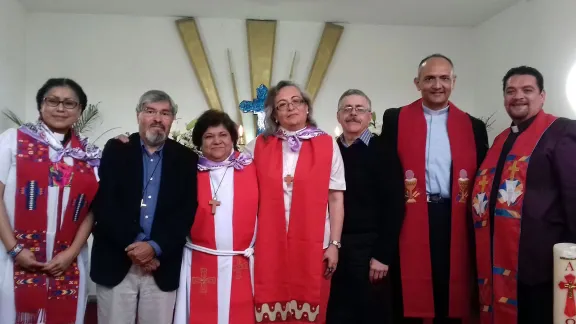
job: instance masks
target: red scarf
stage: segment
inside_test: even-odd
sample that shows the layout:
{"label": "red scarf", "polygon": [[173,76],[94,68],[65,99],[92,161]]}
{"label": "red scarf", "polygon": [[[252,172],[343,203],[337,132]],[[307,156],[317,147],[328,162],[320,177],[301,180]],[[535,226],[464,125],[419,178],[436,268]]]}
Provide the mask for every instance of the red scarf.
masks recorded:
{"label": "red scarf", "polygon": [[323,244],[333,150],[333,139],[328,135],[321,135],[302,142],[295,171],[288,233],[286,227],[283,182],[283,165],[282,140],[272,136],[266,139],[258,136],[254,153],[260,192],[258,230],[255,249],[255,287],[256,319],[258,323],[280,322],[285,323],[324,323],[327,298],[326,288],[329,281],[323,277],[326,265],[323,261]]}
{"label": "red scarf", "polygon": [[[192,250],[191,282],[190,289],[190,324],[218,324],[218,256]],[[250,247],[254,233],[258,208],[258,185],[255,164],[249,164],[242,170],[230,169],[234,172],[233,227],[233,245],[234,251],[242,251]],[[254,304],[248,259],[241,255],[228,257],[233,263],[232,283],[231,287],[229,320],[229,324],[247,324],[254,323]],[[198,204],[194,224],[191,230],[191,239],[193,244],[217,251],[214,216],[212,213],[212,207],[209,203],[212,198],[212,194],[209,171],[198,171]]]}
{"label": "red scarf", "polygon": [[[398,141],[398,153],[406,176],[405,183],[407,201],[405,218],[400,237],[400,256],[404,311],[405,317],[434,318],[434,307],[430,253],[428,211],[425,176],[425,158],[427,134],[427,127],[421,99],[401,109],[399,118]],[[449,305],[449,316],[453,318],[467,318],[470,313],[471,281],[472,281],[468,239],[468,229],[466,225],[466,214],[468,199],[471,190],[468,177],[473,177],[477,168],[475,140],[470,117],[449,102],[447,125],[453,164],[451,234]],[[459,180],[464,170],[467,177]]]}
{"label": "red scarf", "polygon": [[[66,186],[70,185],[70,194],[63,221],[59,223],[61,218],[63,187],[60,188],[57,229],[52,256],[55,256],[69,247],[74,239],[77,231],[89,210],[89,206],[97,190],[98,186],[93,169],[86,162],[75,160],[73,166],[66,165],[63,161],[52,163],[49,157],[49,147],[21,131],[18,131],[17,166],[17,189],[14,230],[17,242],[34,253],[37,261],[47,262],[46,238],[47,222],[47,204],[48,188],[64,181]],[[14,268],[14,281],[16,313],[16,324],[24,324],[37,323],[38,319],[44,319],[47,324],[73,324],[76,320],[77,303],[80,277],[76,259],[61,277],[54,278],[42,273],[34,273],[26,271],[15,263]],[[76,135],[72,134],[71,139],[72,148],[81,148],[81,144]]]}
{"label": "red scarf", "polygon": [[[494,179],[498,161],[504,144],[511,131],[507,129],[497,136],[492,147],[489,151],[477,174],[474,185],[473,198],[473,212],[476,242],[476,248],[482,324],[501,323],[517,323],[517,280],[521,219],[526,187],[526,177],[531,155],[542,135],[557,118],[540,111],[529,128],[519,135],[507,157],[504,164],[501,179]],[[493,246],[491,242],[491,227],[489,211],[489,202],[492,198],[497,199],[494,211],[494,226]],[[499,186],[499,192],[498,197],[489,197],[495,180]],[[509,206],[507,188],[512,190],[516,198]],[[491,250],[494,254],[492,260]]]}

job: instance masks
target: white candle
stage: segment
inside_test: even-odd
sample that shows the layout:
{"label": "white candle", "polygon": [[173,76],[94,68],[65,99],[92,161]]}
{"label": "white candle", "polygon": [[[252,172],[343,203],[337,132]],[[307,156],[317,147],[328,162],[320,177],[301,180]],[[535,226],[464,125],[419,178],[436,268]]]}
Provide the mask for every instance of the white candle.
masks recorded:
{"label": "white candle", "polygon": [[342,131],[339,126],[336,126],[334,130],[334,135],[335,133],[336,137],[340,136],[342,133]]}
{"label": "white candle", "polygon": [[238,134],[239,138],[242,138],[243,134],[244,130],[243,132],[243,127],[241,124],[238,128]]}
{"label": "white candle", "polygon": [[553,249],[554,267],[554,324],[576,324],[576,301],[575,297],[576,291],[576,244],[568,243],[560,243],[554,245]]}

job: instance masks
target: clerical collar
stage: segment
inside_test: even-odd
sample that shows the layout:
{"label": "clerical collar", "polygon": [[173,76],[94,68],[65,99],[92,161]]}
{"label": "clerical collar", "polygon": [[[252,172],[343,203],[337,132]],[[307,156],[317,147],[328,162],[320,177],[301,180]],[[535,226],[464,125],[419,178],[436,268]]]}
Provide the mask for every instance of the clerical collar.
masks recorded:
{"label": "clerical collar", "polygon": [[514,133],[522,132],[526,130],[532,123],[536,117],[537,116],[534,116],[529,119],[523,122],[518,125],[515,125],[513,122],[511,125],[511,132]]}
{"label": "clerical collar", "polygon": [[425,114],[432,115],[442,115],[447,113],[449,108],[449,106],[447,106],[444,108],[437,110],[433,110],[423,105],[423,109]]}

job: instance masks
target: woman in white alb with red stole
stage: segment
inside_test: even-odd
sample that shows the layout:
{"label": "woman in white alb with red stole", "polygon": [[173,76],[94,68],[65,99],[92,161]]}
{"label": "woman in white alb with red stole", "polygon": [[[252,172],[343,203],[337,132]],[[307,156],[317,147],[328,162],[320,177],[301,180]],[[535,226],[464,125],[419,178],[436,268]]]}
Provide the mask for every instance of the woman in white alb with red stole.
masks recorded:
{"label": "woman in white alb with red stole", "polygon": [[311,116],[312,112],[311,100],[298,86],[288,81],[281,81],[269,91],[265,106],[267,119],[265,132],[247,145],[246,150],[252,152],[257,171],[260,197],[259,202],[258,231],[255,248],[255,287],[256,323],[276,322],[283,323],[325,323],[331,276],[336,270],[343,220],[343,192],[345,188],[344,167],[339,149],[334,138],[317,128]]}
{"label": "woman in white alb with red stole", "polygon": [[253,251],[258,209],[258,187],[256,171],[252,159],[236,150],[238,134],[235,124],[226,113],[214,110],[208,110],[199,117],[193,131],[193,143],[202,152],[198,165],[198,207],[188,242],[185,247],[176,304],[175,324],[249,324],[255,322],[252,277]]}
{"label": "woman in white alb with red stole", "polygon": [[40,114],[39,122],[32,124],[26,124],[16,129],[9,129],[0,136],[0,194],[3,198],[0,202],[0,236],[4,244],[0,244],[0,322],[8,324],[83,324],[87,299],[87,272],[88,254],[86,242],[90,234],[93,222],[89,207],[98,189],[97,167],[100,159],[100,150],[79,137],[72,128],[86,106],[87,98],[81,87],[70,79],[51,79],[38,91],[36,100]]}

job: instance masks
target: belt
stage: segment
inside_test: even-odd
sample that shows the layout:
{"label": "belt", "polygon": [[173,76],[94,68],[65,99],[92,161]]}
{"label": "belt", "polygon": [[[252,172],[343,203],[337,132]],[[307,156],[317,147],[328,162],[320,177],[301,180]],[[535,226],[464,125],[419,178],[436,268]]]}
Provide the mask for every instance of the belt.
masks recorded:
{"label": "belt", "polygon": [[430,203],[446,203],[451,201],[451,199],[450,197],[446,198],[443,197],[439,194],[427,194],[427,202]]}
{"label": "belt", "polygon": [[[252,283],[254,282],[254,247],[253,242],[246,250],[242,251],[220,250],[216,250],[204,247],[191,243],[188,238],[185,247],[192,250],[194,250],[216,256],[230,256],[241,255],[249,260],[249,267],[251,278]],[[252,286],[253,294],[254,292],[254,288],[253,283]]]}

